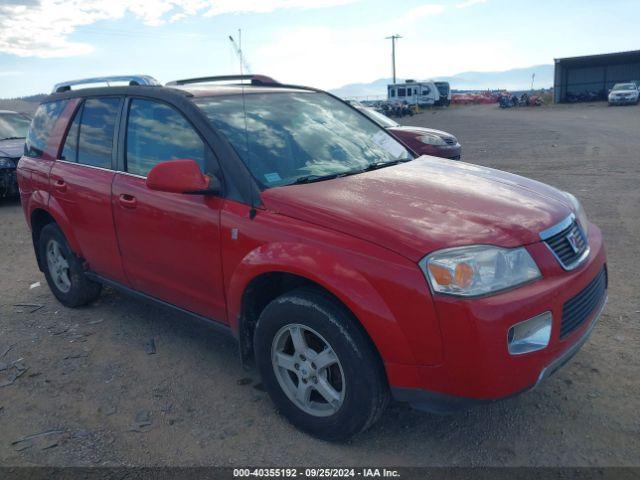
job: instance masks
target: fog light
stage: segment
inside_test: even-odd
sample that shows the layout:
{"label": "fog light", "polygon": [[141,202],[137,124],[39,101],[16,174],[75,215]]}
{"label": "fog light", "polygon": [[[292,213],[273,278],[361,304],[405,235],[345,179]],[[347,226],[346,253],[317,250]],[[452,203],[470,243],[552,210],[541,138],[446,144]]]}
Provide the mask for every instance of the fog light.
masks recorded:
{"label": "fog light", "polygon": [[543,349],[549,344],[551,334],[552,322],[552,316],[551,312],[546,312],[537,316],[519,323],[511,327],[508,332],[508,350],[511,355],[517,355],[531,352]]}

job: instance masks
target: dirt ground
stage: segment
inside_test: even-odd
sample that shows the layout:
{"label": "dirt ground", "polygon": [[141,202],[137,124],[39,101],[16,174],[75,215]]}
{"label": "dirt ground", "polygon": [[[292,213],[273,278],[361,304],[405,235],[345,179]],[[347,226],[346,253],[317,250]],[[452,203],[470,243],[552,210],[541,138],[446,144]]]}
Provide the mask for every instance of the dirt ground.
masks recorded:
{"label": "dirt ground", "polygon": [[457,134],[464,147],[463,160],[523,174],[573,192],[582,199],[588,214],[604,231],[609,260],[610,300],[599,325],[575,359],[534,391],[499,403],[450,416],[438,416],[417,412],[404,405],[392,405],[375,427],[344,445],[327,444],[298,432],[278,415],[254,373],[242,371],[234,342],[204,326],[108,290],[95,305],[73,311],[56,303],[36,265],[30,239],[18,202],[0,202],[0,465],[323,465],[468,466],[493,465],[593,466],[640,465],[640,187],[640,107],[608,108],[604,105],[574,105],[502,111],[495,106],[478,106],[428,112],[402,122],[438,128]]}

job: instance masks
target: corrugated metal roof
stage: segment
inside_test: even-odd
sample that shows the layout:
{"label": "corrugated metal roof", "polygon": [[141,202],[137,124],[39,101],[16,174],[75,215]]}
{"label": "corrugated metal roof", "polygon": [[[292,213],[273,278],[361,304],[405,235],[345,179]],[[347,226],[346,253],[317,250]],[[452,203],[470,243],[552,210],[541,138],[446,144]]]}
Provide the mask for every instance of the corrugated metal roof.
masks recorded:
{"label": "corrugated metal roof", "polygon": [[632,51],[628,51],[609,53],[589,55],[559,58],[555,58],[555,62],[561,62],[569,60],[576,60],[599,59],[604,59],[612,57],[621,56],[633,56],[637,55],[640,56],[640,50],[636,50]]}

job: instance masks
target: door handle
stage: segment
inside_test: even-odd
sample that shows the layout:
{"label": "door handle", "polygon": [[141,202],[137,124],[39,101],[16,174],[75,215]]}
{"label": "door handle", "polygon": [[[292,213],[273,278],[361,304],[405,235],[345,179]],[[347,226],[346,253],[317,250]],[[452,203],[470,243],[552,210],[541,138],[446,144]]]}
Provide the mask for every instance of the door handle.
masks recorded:
{"label": "door handle", "polygon": [[62,193],[66,192],[67,190],[67,185],[65,181],[61,179],[56,179],[54,183],[54,188],[58,191]]}
{"label": "door handle", "polygon": [[122,207],[131,209],[136,208],[137,204],[137,201],[135,197],[131,195],[127,194],[121,194],[119,197],[119,202]]}

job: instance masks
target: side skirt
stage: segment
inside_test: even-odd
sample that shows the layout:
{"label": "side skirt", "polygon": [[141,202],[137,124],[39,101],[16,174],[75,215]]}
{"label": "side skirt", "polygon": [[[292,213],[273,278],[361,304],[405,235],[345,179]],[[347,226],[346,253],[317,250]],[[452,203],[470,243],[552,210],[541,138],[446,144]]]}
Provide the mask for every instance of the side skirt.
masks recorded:
{"label": "side skirt", "polygon": [[223,333],[232,337],[236,338],[229,326],[216,320],[200,315],[177,306],[141,292],[130,288],[118,282],[108,279],[89,271],[85,272],[87,279],[109,286],[123,293],[146,302],[158,305],[169,310],[183,314],[205,325],[214,329],[218,332]]}

